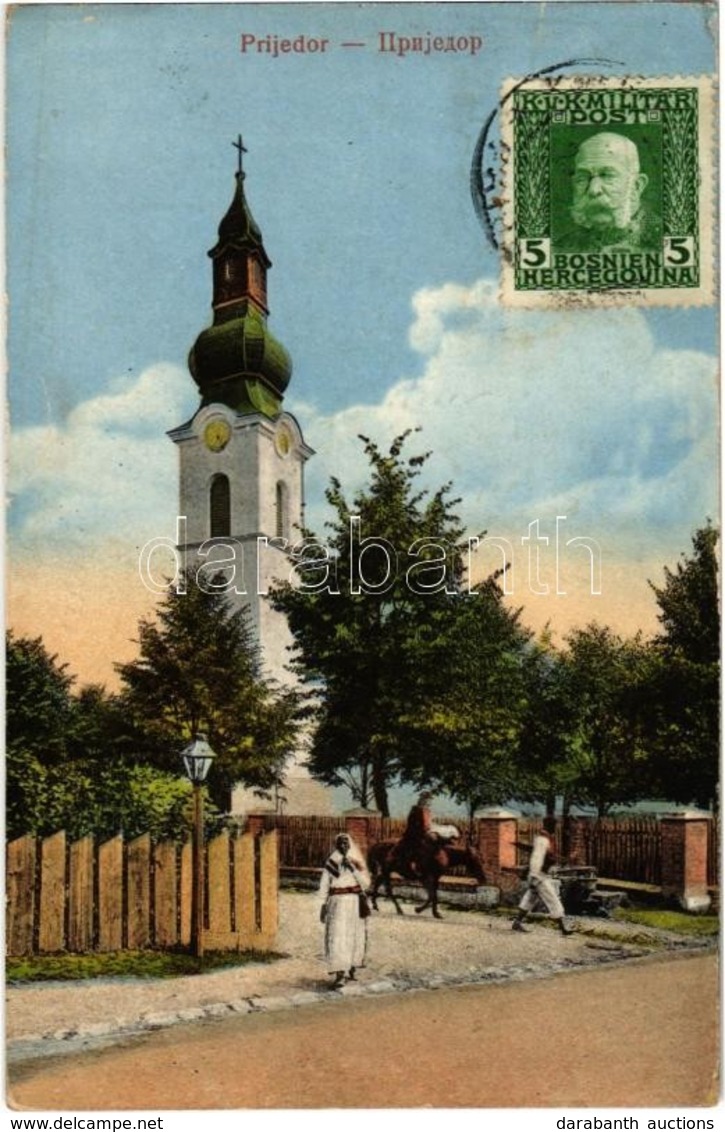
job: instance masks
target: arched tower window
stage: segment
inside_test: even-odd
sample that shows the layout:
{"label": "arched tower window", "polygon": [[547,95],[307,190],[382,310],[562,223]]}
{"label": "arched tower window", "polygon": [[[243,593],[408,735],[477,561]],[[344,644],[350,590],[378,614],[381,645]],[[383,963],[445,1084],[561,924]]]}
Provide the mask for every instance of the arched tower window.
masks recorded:
{"label": "arched tower window", "polygon": [[210,490],[210,537],[230,536],[231,530],[230,484],[227,476],[218,473],[212,480]]}
{"label": "arched tower window", "polygon": [[282,481],[278,481],[276,487],[276,526],[275,533],[277,538],[289,538],[289,505],[288,486]]}

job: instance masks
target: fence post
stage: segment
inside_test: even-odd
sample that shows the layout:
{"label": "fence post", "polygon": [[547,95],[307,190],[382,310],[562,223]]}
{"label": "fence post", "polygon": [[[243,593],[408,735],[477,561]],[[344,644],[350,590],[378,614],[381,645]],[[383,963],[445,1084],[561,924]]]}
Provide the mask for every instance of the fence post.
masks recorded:
{"label": "fence post", "polygon": [[516,870],[516,848],[518,815],[505,809],[485,811],[478,819],[478,836],[479,854],[481,858],[487,882],[508,893],[516,891],[520,884],[520,878]]}
{"label": "fence post", "polygon": [[126,875],[127,883],[127,914],[126,947],[133,950],[148,948],[150,941],[150,877],[151,843],[149,834],[144,834],[129,842],[127,849]]}
{"label": "fence post", "polygon": [[207,884],[208,898],[208,925],[210,933],[229,933],[231,929],[230,843],[228,831],[224,830],[208,842]]}
{"label": "fence post", "polygon": [[27,835],[10,842],[7,846],[7,895],[6,930],[8,955],[15,955],[33,954],[34,939],[35,905],[35,878],[37,854],[37,842],[33,836]]}
{"label": "fence post", "polygon": [[279,889],[278,836],[276,829],[263,834],[260,845],[260,929],[262,937],[261,944],[268,949],[275,945],[279,921],[278,897]]}
{"label": "fence post", "polygon": [[710,815],[700,811],[687,811],[682,813],[666,815],[661,818],[662,842],[662,891],[664,897],[675,897],[682,908],[690,912],[706,911],[711,903],[707,885],[708,824],[711,820]]}
{"label": "fence post", "polygon": [[64,831],[60,831],[40,841],[41,881],[39,899],[39,919],[38,952],[62,951],[65,945],[66,863],[66,839]]}
{"label": "fence post", "polygon": [[266,819],[267,815],[256,813],[251,813],[246,815],[244,831],[251,834],[256,837],[260,835],[264,832]]}
{"label": "fence post", "polygon": [[177,848],[175,842],[165,841],[155,846],[152,853],[152,861],[154,880],[154,944],[160,947],[173,947],[177,942],[177,918],[178,902],[177,879]]}
{"label": "fence post", "polygon": [[70,862],[68,882],[69,894],[68,936],[67,944],[68,950],[72,952],[84,953],[93,949],[94,941],[93,932],[94,858],[94,840],[89,835],[72,844],[70,848]]}
{"label": "fence post", "polygon": [[98,852],[99,950],[104,951],[122,950],[123,943],[123,838],[118,835],[100,845]]}
{"label": "fence post", "polygon": [[372,828],[372,820],[381,818],[379,813],[362,808],[356,808],[344,812],[345,831],[357,845],[366,859],[369,846],[374,839]]}
{"label": "fence post", "polygon": [[187,840],[183,845],[181,850],[179,884],[180,916],[180,930],[179,943],[185,947],[190,946],[192,937],[192,907],[193,889],[192,848],[191,841]]}
{"label": "fence post", "polygon": [[243,942],[242,947],[248,947],[253,939],[256,927],[255,885],[254,834],[248,830],[244,834],[236,836],[233,842],[234,852],[234,867],[235,885],[234,902],[236,930]]}

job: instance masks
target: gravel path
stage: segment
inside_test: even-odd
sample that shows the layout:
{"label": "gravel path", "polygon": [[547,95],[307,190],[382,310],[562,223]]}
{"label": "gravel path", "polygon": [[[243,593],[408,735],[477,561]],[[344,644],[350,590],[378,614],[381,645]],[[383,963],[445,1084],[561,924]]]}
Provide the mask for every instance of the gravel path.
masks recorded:
{"label": "gravel path", "polygon": [[280,926],[278,949],[290,957],[270,964],[254,964],[172,979],[110,979],[71,983],[60,982],[11,987],[7,991],[6,1030],[9,1057],[20,1059],[81,1048],[135,1031],[153,1029],[205,1017],[293,1007],[325,998],[339,998],[461,983],[502,982],[552,974],[572,968],[629,959],[663,947],[695,949],[704,945],[667,933],[655,932],[630,925],[586,918],[576,920],[576,934],[566,938],[548,924],[535,925],[528,934],[512,933],[509,917],[491,913],[444,910],[444,920],[415,915],[410,904],[402,918],[386,905],[369,920],[369,960],[357,983],[350,983],[340,992],[331,992],[322,954],[322,928],[318,921],[319,902],[315,894],[283,892],[280,897]]}

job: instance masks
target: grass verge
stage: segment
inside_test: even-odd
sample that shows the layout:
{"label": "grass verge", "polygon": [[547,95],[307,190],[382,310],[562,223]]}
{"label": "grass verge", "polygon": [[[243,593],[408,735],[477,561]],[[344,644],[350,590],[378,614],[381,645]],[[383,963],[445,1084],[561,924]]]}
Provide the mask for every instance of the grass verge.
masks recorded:
{"label": "grass verge", "polygon": [[256,951],[246,950],[239,952],[210,952],[204,955],[201,967],[197,958],[185,952],[132,951],[80,954],[61,954],[7,958],[6,963],[6,981],[10,984],[56,980],[68,981],[101,978],[170,978],[194,974],[221,968],[241,966],[252,963],[270,963],[287,956],[273,951]]}
{"label": "grass verge", "polygon": [[640,908],[618,908],[614,912],[611,920],[638,924],[652,929],[675,932],[681,935],[689,935],[700,938],[717,936],[719,932],[719,918],[714,915],[689,913],[672,909]]}
{"label": "grass verge", "polygon": [[[655,932],[659,930],[672,932],[684,937],[690,936],[697,939],[716,938],[719,933],[719,919],[717,915],[688,913],[674,909],[656,908],[639,908],[630,906],[614,909],[609,917],[582,916],[577,918],[580,933],[635,944],[657,945],[656,937],[648,934],[616,933],[617,924],[630,923]],[[501,907],[485,911],[487,915],[497,915],[509,919],[513,917],[514,909]],[[536,918],[536,923],[556,930],[555,922],[540,914]],[[666,942],[663,938],[660,946],[665,946]]]}

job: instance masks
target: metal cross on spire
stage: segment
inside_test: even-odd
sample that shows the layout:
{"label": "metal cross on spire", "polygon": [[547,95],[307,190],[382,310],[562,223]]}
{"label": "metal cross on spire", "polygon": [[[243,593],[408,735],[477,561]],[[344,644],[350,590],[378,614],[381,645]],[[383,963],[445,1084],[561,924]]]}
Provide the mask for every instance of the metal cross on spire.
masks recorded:
{"label": "metal cross on spire", "polygon": [[243,175],[243,154],[248,152],[243,143],[242,136],[240,133],[236,142],[231,143],[238,151],[238,173]]}

